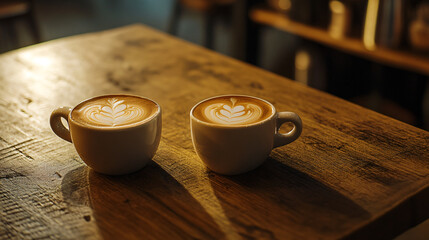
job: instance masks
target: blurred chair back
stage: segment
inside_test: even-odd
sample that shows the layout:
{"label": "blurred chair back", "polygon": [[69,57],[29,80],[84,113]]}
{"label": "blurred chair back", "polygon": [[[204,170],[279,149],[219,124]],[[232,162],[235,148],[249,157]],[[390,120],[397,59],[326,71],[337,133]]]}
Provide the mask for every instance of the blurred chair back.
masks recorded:
{"label": "blurred chair back", "polygon": [[204,18],[203,45],[208,48],[213,49],[213,43],[214,19],[219,16],[223,14],[222,10],[225,10],[231,6],[237,0],[176,0],[174,5],[172,14],[168,28],[168,32],[172,34],[177,35],[178,29],[178,24],[184,8],[191,9],[202,13]]}
{"label": "blurred chair back", "polygon": [[[15,45],[14,48],[19,47],[19,37],[17,33],[18,22],[25,22],[29,29],[33,42],[37,43],[41,41],[39,30],[34,13],[34,5],[32,0],[0,0],[0,27],[1,33],[6,35],[6,39],[10,41]],[[5,37],[0,38],[0,44],[4,46]]]}

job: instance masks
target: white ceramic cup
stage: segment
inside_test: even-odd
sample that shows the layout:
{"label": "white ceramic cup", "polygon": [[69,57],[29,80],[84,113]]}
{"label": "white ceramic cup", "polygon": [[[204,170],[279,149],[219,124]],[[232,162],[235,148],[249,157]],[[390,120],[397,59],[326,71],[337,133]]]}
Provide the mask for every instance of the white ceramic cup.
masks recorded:
{"label": "white ceramic cup", "polygon": [[[76,107],[89,101],[96,98],[87,99],[79,104],[74,108],[66,107],[58,108],[51,113],[50,120],[50,124],[54,133],[63,139],[72,143],[82,160],[91,168],[97,172],[110,175],[120,175],[134,172],[144,167],[153,157],[158,147],[160,141],[162,125],[161,110],[160,106],[155,102],[149,99],[136,96],[126,95],[104,95],[95,98],[125,96],[129,96],[144,99],[153,102],[156,107],[156,111],[152,116],[148,118],[133,124],[115,127],[102,127],[86,125],[72,118],[72,114]],[[66,128],[61,121],[61,117],[66,120],[69,128]]]}
{"label": "white ceramic cup", "polygon": [[[300,118],[296,113],[290,112],[277,112],[272,104],[265,100],[254,97],[242,95],[223,95],[203,100],[195,105],[190,112],[190,120],[192,140],[196,153],[209,169],[220,174],[229,175],[241,174],[256,168],[262,164],[267,158],[273,148],[279,147],[290,143],[296,140],[300,135],[302,131],[302,122]],[[230,97],[243,96],[255,99],[269,105],[272,109],[271,115],[263,120],[255,123],[240,126],[215,124],[199,119],[194,115],[194,110],[201,104],[209,100],[225,96]],[[293,128],[290,132],[283,134],[279,133],[278,131],[282,124],[288,122],[293,123]]]}

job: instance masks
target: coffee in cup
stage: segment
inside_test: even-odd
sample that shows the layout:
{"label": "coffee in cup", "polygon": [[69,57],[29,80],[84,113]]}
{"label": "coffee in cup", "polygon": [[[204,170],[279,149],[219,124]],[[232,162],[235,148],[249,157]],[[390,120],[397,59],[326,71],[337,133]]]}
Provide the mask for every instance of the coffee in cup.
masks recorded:
{"label": "coffee in cup", "polygon": [[[200,102],[195,105],[190,112],[192,141],[197,154],[207,167],[217,173],[228,175],[240,174],[251,170],[262,164],[266,159],[273,148],[285,145],[295,140],[300,136],[302,129],[302,122],[300,118],[296,113],[290,112],[277,112],[274,106],[266,100],[250,96],[240,95],[224,95],[207,99]],[[294,126],[292,130],[286,134],[282,134],[277,131],[284,122],[291,122]]]}
{"label": "coffee in cup", "polygon": [[270,104],[255,98],[244,96],[222,96],[220,97],[210,99],[199,104],[193,111],[193,115],[198,119],[207,123],[222,126],[242,126],[251,125],[262,121],[268,118],[274,114],[274,108]]}
{"label": "coffee in cup", "polygon": [[103,96],[94,98],[84,102],[75,107],[72,113],[71,118],[77,122],[84,125],[96,127],[115,128],[125,127],[141,123],[150,118],[157,113],[158,109],[157,104],[150,100],[133,96],[123,95],[121,96]]}
{"label": "coffee in cup", "polygon": [[[52,130],[60,137],[68,141],[73,143],[79,155],[84,162],[93,169],[98,172],[113,175],[127,174],[138,170],[146,165],[151,160],[155,153],[160,142],[161,130],[161,108],[157,103],[149,99],[137,96],[129,95],[106,95],[92,98],[82,102],[72,109],[68,107],[64,107],[54,110],[51,115],[50,122]],[[65,128],[61,122],[61,118],[65,118],[68,123],[69,129]]]}

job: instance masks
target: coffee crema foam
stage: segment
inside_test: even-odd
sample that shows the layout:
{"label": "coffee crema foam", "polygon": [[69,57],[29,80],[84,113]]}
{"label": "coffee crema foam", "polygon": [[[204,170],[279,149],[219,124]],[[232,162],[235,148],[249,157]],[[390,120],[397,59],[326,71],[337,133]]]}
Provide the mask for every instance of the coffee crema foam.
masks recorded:
{"label": "coffee crema foam", "polygon": [[244,125],[256,123],[264,120],[273,115],[274,109],[267,103],[261,100],[244,96],[223,96],[211,99],[210,99],[201,103],[194,109],[193,114],[197,119],[210,123],[224,125]]}
{"label": "coffee crema foam", "polygon": [[110,96],[103,96],[94,98],[84,102],[75,107],[71,115],[72,119],[83,124],[88,125],[102,127],[113,127],[124,126],[139,122],[151,117],[157,112],[158,106],[153,102],[149,100],[137,97],[124,95],[114,95]]}

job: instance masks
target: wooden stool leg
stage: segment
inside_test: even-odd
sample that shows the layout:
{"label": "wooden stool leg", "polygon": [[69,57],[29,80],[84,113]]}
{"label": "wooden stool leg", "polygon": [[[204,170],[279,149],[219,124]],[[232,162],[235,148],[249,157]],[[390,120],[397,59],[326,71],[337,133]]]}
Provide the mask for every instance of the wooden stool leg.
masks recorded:
{"label": "wooden stool leg", "polygon": [[6,30],[4,27],[2,22],[0,22],[0,53],[6,52],[8,48],[8,42]]}
{"label": "wooden stool leg", "polygon": [[424,93],[423,100],[423,105],[422,103],[423,109],[422,108],[423,115],[423,128],[428,131],[429,131],[429,76],[426,82],[426,89]]}
{"label": "wooden stool leg", "polygon": [[39,30],[39,28],[33,14],[30,14],[26,16],[26,20],[28,24],[30,30],[32,34],[33,38],[36,43],[40,43],[41,42],[41,38]]}
{"label": "wooden stool leg", "polygon": [[173,4],[172,15],[171,15],[169,23],[167,27],[167,32],[173,35],[177,35],[178,31],[179,22],[182,12],[182,7],[179,1],[180,0],[176,0]]}
{"label": "wooden stool leg", "polygon": [[214,25],[215,23],[214,18],[214,14],[211,12],[209,12],[204,15],[204,34],[203,43],[205,47],[210,49],[214,49],[213,43],[214,31]]}
{"label": "wooden stool leg", "polygon": [[16,28],[16,22],[12,20],[8,19],[8,20],[4,22],[6,23],[5,26],[6,34],[9,45],[8,47],[10,48],[9,50],[18,48],[20,47],[17,29]]}
{"label": "wooden stool leg", "polygon": [[38,43],[39,43],[42,41],[39,28],[37,19],[35,14],[35,10],[34,6],[35,6],[34,0],[29,0],[29,12],[25,17],[35,42]]}
{"label": "wooden stool leg", "polygon": [[232,37],[231,52],[233,57],[240,60],[245,61],[245,45],[246,41],[245,37],[246,31],[246,18],[248,18],[248,13],[249,9],[247,9],[248,5],[247,4],[247,0],[238,0],[233,3],[232,8]]}
{"label": "wooden stool leg", "polygon": [[[261,28],[258,24],[251,20],[247,13],[245,16],[246,18],[245,29],[246,27],[245,34],[245,58],[248,63],[258,66],[259,64],[259,59],[260,37],[260,28]],[[252,1],[245,1],[245,9],[246,9],[250,10]]]}
{"label": "wooden stool leg", "polygon": [[373,78],[372,80],[371,78],[371,90],[369,102],[369,108],[375,111],[379,112],[381,111],[382,97],[381,91],[382,87],[383,69],[383,67],[376,63],[372,63],[371,66],[371,70]]}

